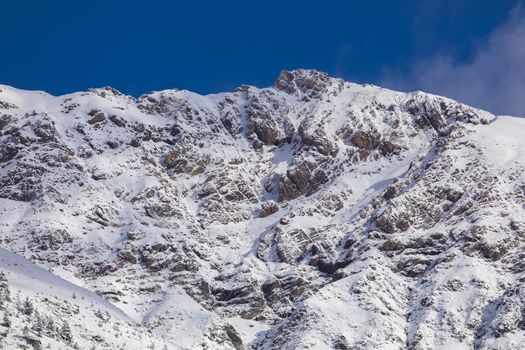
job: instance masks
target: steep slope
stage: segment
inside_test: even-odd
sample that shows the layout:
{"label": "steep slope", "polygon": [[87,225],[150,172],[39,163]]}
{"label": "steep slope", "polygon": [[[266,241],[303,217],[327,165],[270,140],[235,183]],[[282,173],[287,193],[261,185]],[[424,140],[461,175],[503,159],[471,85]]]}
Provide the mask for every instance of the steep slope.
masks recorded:
{"label": "steep slope", "polygon": [[59,97],[0,86],[0,235],[3,247],[19,254],[86,289],[97,292],[132,319],[164,339],[167,345],[183,348],[338,349],[516,348],[522,345],[525,325],[522,292],[525,189],[524,120],[495,116],[448,99],[419,92],[406,94],[371,86],[348,83],[315,71],[282,72],[273,87],[262,89],[242,85],[233,93],[202,96],[186,91],[172,90],[150,93],[135,99],[108,87]]}
{"label": "steep slope", "polygon": [[131,320],[120,310],[106,301],[103,297],[64,280],[32,264],[19,256],[0,248],[0,290],[2,315],[0,347],[7,349],[24,348],[30,346],[34,348],[62,348],[69,346],[79,349],[98,348],[112,348],[143,349],[145,344],[163,347],[166,343],[153,337],[137,324]]}

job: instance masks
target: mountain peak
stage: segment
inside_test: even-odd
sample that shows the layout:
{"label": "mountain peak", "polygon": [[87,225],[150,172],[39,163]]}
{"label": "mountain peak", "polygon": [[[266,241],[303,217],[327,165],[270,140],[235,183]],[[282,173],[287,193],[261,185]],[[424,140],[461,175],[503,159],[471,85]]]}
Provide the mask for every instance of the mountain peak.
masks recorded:
{"label": "mountain peak", "polygon": [[[524,119],[501,118],[442,97],[421,93],[407,94],[369,86],[358,87],[314,70],[283,71],[272,88],[243,87],[234,92],[204,96],[185,91],[154,92],[134,99],[108,87],[59,97],[0,87],[0,239],[3,247],[62,277],[58,279],[0,249],[0,267],[9,273],[0,276],[0,307],[15,325],[7,332],[1,323],[2,347],[17,348],[28,342],[48,344],[54,349],[71,346],[71,337],[80,347],[144,349],[143,338],[158,348],[262,349],[333,348],[517,348],[521,345],[525,289],[521,287],[525,230],[525,144],[523,140]],[[68,322],[66,337],[55,331],[39,331],[43,313],[46,325],[52,317]],[[28,298],[28,304],[6,297],[7,289]],[[27,282],[40,275],[38,290]],[[59,280],[61,288],[47,284],[43,280]],[[86,321],[95,324],[87,333],[82,326]]]}
{"label": "mountain peak", "polygon": [[309,94],[313,96],[318,96],[330,86],[334,78],[332,78],[326,73],[311,69],[299,69],[290,71],[284,70],[281,72],[274,85],[277,89],[285,91],[291,94],[298,92]]}

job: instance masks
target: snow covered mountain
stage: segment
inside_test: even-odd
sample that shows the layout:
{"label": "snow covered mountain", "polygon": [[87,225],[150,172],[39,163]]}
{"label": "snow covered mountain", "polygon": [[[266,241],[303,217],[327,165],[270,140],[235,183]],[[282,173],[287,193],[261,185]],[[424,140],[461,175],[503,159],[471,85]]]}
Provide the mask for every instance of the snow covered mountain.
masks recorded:
{"label": "snow covered mountain", "polygon": [[356,85],[312,70],[283,71],[273,86],[261,89],[243,85],[231,93],[203,96],[182,90],[155,91],[135,99],[108,87],[58,97],[0,85],[0,245],[0,303],[0,344],[7,349],[47,347],[54,349],[421,349],[519,349],[525,345],[525,119],[497,116],[438,96],[418,92],[406,94],[368,85]]}

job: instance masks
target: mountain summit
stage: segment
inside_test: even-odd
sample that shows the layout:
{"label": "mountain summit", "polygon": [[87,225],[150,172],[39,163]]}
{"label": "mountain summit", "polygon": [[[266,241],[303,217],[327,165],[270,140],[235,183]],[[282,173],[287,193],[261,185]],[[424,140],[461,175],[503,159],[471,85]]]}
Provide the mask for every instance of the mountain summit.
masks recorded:
{"label": "mountain summit", "polygon": [[525,345],[525,137],[525,119],[493,115],[443,97],[422,93],[400,93],[375,86],[353,84],[313,70],[283,71],[271,88],[241,86],[233,92],[203,96],[184,90],[158,91],[134,98],[108,87],[61,96],[0,86],[0,241],[0,321],[0,344],[9,349],[25,346],[59,349],[422,349],[517,349]]}

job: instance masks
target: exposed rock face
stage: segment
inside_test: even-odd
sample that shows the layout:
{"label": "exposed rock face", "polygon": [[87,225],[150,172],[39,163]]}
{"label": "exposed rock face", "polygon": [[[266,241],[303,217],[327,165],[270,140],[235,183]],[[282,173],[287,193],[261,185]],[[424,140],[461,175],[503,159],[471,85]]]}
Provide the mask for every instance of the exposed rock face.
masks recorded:
{"label": "exposed rock face", "polygon": [[262,208],[260,212],[259,217],[263,218],[273,214],[277,212],[279,209],[279,208],[278,204],[272,201],[270,201],[262,204]]}
{"label": "exposed rock face", "polygon": [[[273,87],[261,89],[244,85],[231,93],[206,96],[175,90],[150,93],[135,99],[108,87],[60,97],[2,87],[0,121],[0,237],[3,246],[66,276],[75,275],[86,287],[96,290],[173,346],[216,349],[377,349],[429,349],[447,346],[462,349],[518,348],[525,336],[520,281],[524,278],[525,204],[525,123],[520,119],[497,117],[445,98],[422,93],[403,94],[376,87],[352,84],[316,71],[300,70],[281,73]],[[185,339],[183,330],[193,332]]]}
{"label": "exposed rock face", "polygon": [[353,144],[360,148],[370,151],[376,149],[379,145],[380,137],[378,134],[370,133],[358,130],[352,135],[351,140]]}
{"label": "exposed rock face", "polygon": [[321,97],[321,94],[328,92],[328,87],[335,82],[339,83],[342,81],[338,81],[331,78],[325,73],[311,70],[297,70],[292,72],[288,71],[282,71],[275,83],[275,87],[280,90],[282,90],[290,94],[296,94],[311,97]]}
{"label": "exposed rock face", "polygon": [[265,145],[278,145],[285,141],[290,142],[295,131],[292,123],[288,117],[289,109],[284,100],[277,98],[273,93],[267,93],[262,96],[252,95],[248,89],[247,94],[250,102],[246,110],[248,118],[248,126],[247,131],[248,135],[253,135]]}

